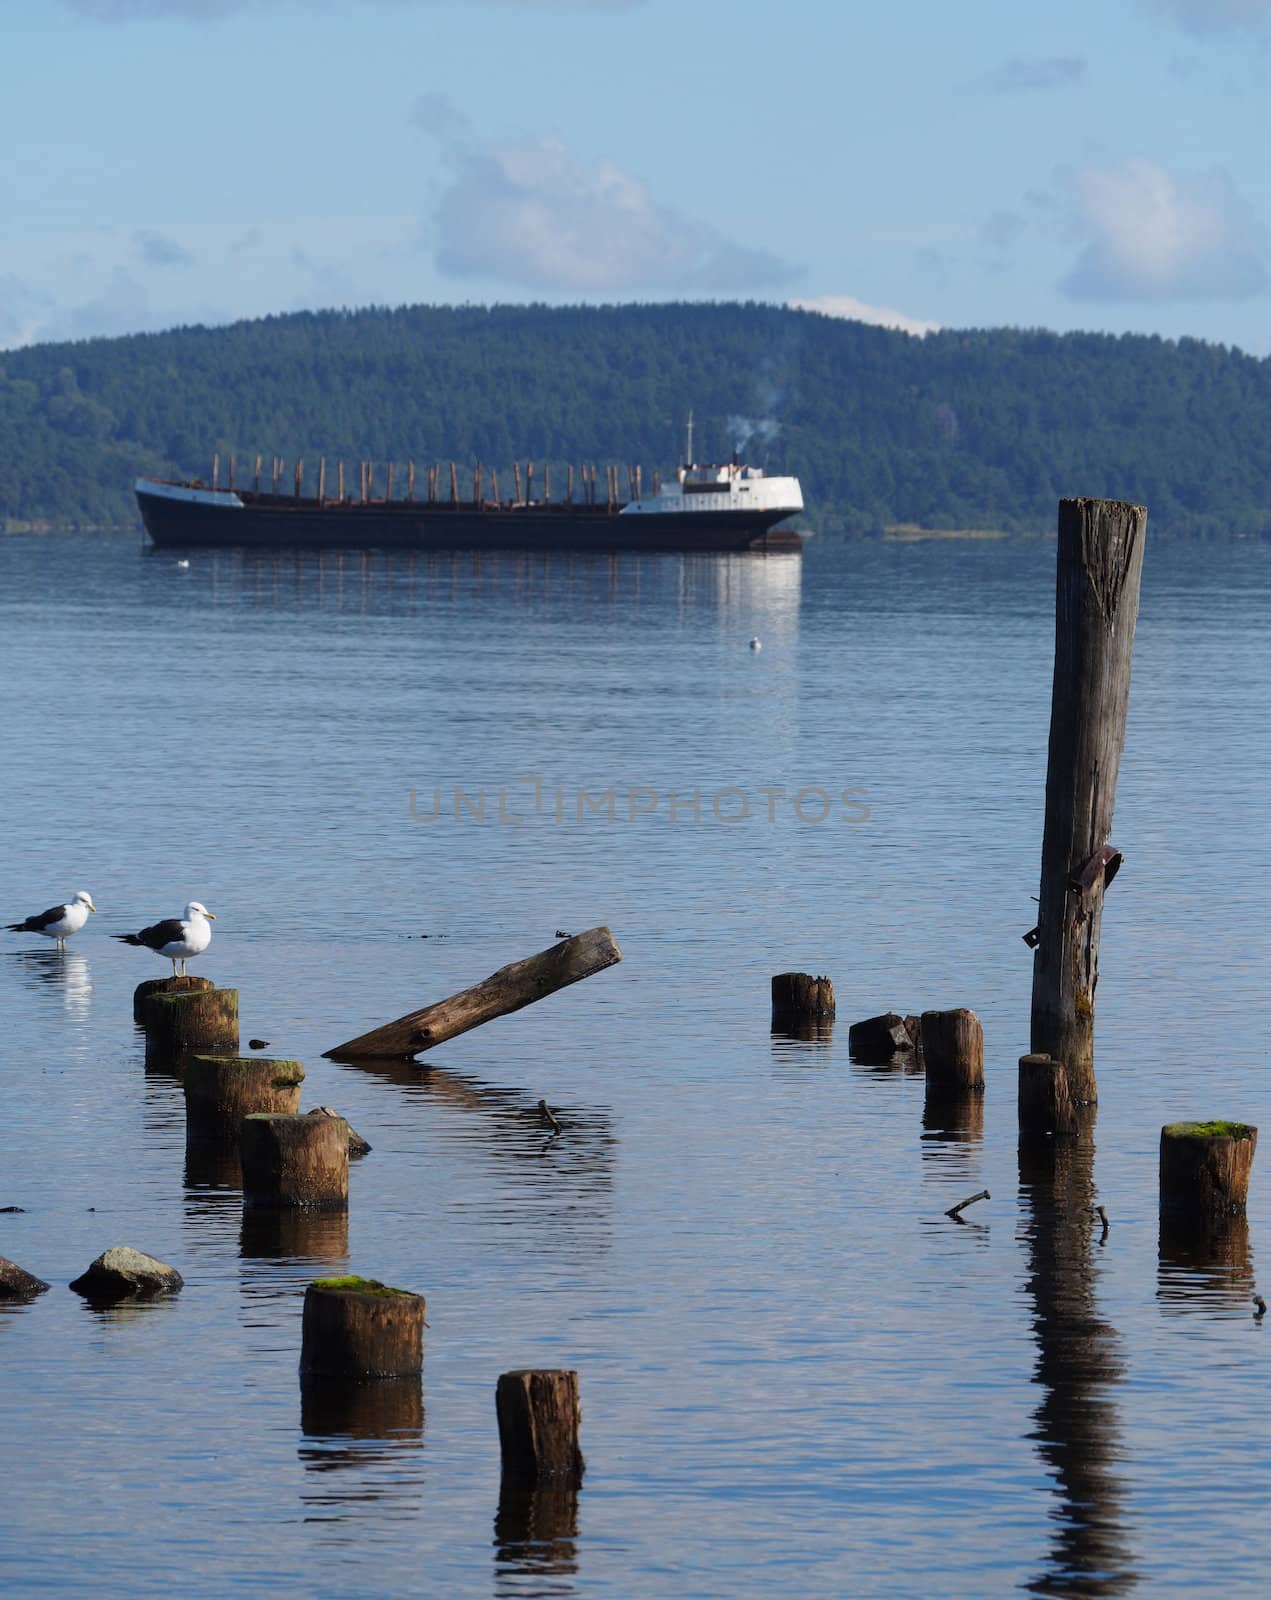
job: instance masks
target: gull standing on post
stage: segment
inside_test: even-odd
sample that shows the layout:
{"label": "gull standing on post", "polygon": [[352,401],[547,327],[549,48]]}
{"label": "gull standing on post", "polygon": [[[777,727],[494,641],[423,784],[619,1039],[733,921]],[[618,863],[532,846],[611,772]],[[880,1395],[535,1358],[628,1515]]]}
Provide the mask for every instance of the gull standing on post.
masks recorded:
{"label": "gull standing on post", "polygon": [[209,923],[216,918],[201,902],[193,901],[187,904],[182,917],[165,919],[134,934],[114,936],[119,942],[147,948],[173,961],[173,976],[185,976],[185,960],[204,953],[213,934]]}
{"label": "gull standing on post", "polygon": [[80,930],[86,922],[89,914],[97,911],[89,892],[81,890],[66,903],[27,917],[24,921],[7,925],[8,931],[37,933],[56,940],[59,948],[65,950],[65,939]]}

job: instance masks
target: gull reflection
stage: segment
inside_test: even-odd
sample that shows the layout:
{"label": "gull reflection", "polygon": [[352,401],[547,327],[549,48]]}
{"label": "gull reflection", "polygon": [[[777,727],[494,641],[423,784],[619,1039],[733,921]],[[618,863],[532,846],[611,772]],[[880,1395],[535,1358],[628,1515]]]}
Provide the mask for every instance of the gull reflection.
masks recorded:
{"label": "gull reflection", "polygon": [[68,948],[50,947],[9,952],[20,974],[34,984],[60,991],[66,1013],[77,1021],[86,1020],[90,1011],[93,991],[91,968],[87,959],[81,952]]}
{"label": "gull reflection", "polygon": [[1052,1545],[1046,1568],[1028,1584],[1032,1593],[1049,1596],[1095,1597],[1125,1594],[1137,1584],[1124,1519],[1125,1488],[1117,1471],[1122,1452],[1113,1388],[1124,1376],[1119,1336],[1098,1314],[1092,1238],[1100,1226],[1094,1211],[1092,1114],[1080,1134],[1021,1140],[1019,1151],[1020,1188],[1024,1214],[1021,1226],[1028,1257],[1027,1290],[1033,1302],[1037,1358],[1033,1377],[1043,1395],[1034,1416],[1039,1454],[1053,1475],[1059,1498],[1052,1512]]}

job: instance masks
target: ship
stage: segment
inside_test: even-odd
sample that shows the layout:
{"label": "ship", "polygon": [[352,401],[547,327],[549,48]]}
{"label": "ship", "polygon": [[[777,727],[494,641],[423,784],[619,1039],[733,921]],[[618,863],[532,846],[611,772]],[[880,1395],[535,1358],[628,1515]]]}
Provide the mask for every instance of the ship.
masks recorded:
{"label": "ship", "polygon": [[[357,493],[345,493],[343,464],[329,474],[325,460],[318,461],[316,492],[306,494],[302,462],[288,485],[282,461],[272,459],[267,484],[262,478],[262,458],[256,456],[251,488],[236,486],[232,456],[227,486],[219,483],[219,457],[214,459],[212,483],[139,477],[134,486],[142,522],[155,547],[180,550],[209,546],[245,548],[352,548],[719,552],[799,550],[807,534],[777,526],[804,510],[798,478],[771,475],[734,457],[728,463],[681,465],[666,483],[655,472],[647,495],[640,467],[628,468],[624,494],[619,469],[609,466],[598,492],[595,467],[569,468],[564,495],[552,499],[550,468],[543,469],[541,491],[535,495],[533,464],[514,467],[514,494],[500,499],[496,473],[489,474],[490,493],[484,493],[482,466],[466,473],[463,493],[455,464],[450,464],[448,494],[441,492],[442,467],[427,467],[422,495],[417,495],[414,465],[408,467],[404,492],[393,495],[393,469],[388,467],[384,493],[374,494],[374,466],[360,462]],[[692,462],[690,418],[687,461]],[[325,493],[332,476],[335,495]]]}

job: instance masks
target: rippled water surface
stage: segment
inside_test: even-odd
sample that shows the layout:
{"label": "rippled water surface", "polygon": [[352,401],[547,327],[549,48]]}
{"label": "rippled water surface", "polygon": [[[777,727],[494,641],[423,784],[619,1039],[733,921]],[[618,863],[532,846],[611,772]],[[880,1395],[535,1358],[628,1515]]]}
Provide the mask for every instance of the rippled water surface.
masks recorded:
{"label": "rippled water surface", "polygon": [[[1149,546],[1114,841],[1127,853],[1105,914],[1098,1031],[1101,1108],[1092,1143],[1018,1151],[1014,1064],[1028,1042],[1029,955],[1019,936],[1034,922],[1053,641],[1053,544],[835,547],[761,560],[193,556],[187,569],[128,540],[0,540],[5,922],[86,886],[102,909],[62,957],[32,938],[0,933],[2,1118],[0,1251],[54,1284],[31,1304],[0,1308],[0,1582],[7,1594],[700,1597],[1262,1594],[1271,1557],[1267,1330],[1250,1313],[1271,1220],[1265,1173],[1255,1170],[1248,1225],[1201,1249],[1158,1233],[1156,1167],[1160,1124],[1191,1115],[1271,1123],[1268,1033],[1269,550]],[[375,1147],[353,1170],[348,1215],[244,1223],[233,1165],[187,1155],[181,1083],[145,1068],[130,995],[161,963],[106,937],[176,911],[194,896],[218,913],[202,972],[240,990],[244,1033],[306,1063],[305,1104],[337,1106]],[[353,1068],[321,1059],[338,1042],[600,922],[625,952],[620,966],[437,1049],[422,1067]],[[329,1270],[362,1272],[427,1294],[424,1382],[302,1400],[297,1374],[303,1284]],[[498,1373],[518,1365],[578,1368],[588,1471],[577,1499],[501,1500],[493,1395]],[[928,1107],[921,1075],[852,1064],[846,1025],[861,1015],[966,1004],[984,1019],[988,1084],[982,1106]],[[187,1285],[175,1300],[94,1311],[65,1285],[110,1244],[132,1244],[179,1266]],[[791,967],[833,976],[841,1018],[833,1038],[802,1042],[770,1032],[768,978]],[[566,1127],[550,1140],[534,1108],[544,1096]],[[981,1187],[992,1194],[953,1222],[944,1209]]]}

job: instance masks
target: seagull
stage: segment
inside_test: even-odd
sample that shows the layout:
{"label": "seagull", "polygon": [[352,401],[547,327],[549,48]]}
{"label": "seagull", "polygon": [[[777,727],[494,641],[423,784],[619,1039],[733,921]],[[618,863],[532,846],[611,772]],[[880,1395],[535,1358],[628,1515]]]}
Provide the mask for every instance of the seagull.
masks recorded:
{"label": "seagull", "polygon": [[755,636],[750,639],[749,644],[749,649],[753,652],[759,652],[762,648],[762,642],[759,637]]}
{"label": "seagull", "polygon": [[176,566],[180,569],[188,569],[190,565],[189,559],[183,558],[177,561]]}
{"label": "seagull", "polygon": [[37,933],[57,941],[59,949],[65,949],[65,939],[80,930],[86,922],[89,914],[97,910],[88,891],[81,890],[68,902],[28,917],[22,922],[6,925],[8,931]]}
{"label": "seagull", "polygon": [[212,932],[209,922],[216,917],[199,901],[187,903],[182,917],[165,919],[134,934],[114,936],[119,942],[147,948],[173,961],[173,976],[185,976],[185,961],[204,952],[210,943]]}

